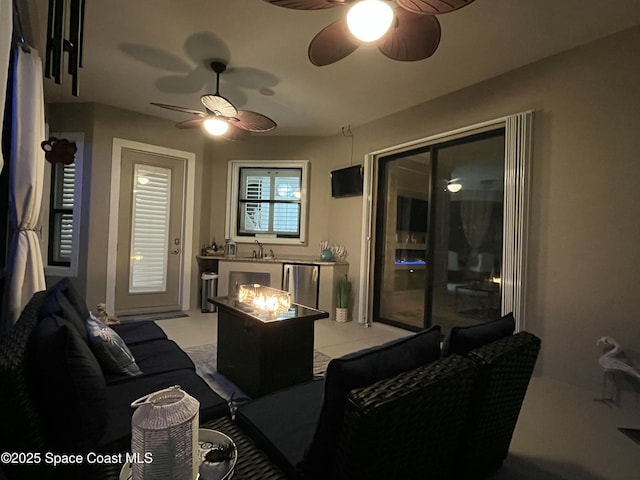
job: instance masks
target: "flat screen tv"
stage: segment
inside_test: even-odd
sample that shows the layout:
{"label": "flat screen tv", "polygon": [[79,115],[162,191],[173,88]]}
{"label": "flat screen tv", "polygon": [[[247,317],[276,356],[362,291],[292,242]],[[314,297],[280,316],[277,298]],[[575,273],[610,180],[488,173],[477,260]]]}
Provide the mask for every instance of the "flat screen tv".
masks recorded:
{"label": "flat screen tv", "polygon": [[343,197],[362,195],[363,191],[363,174],[361,165],[357,165],[331,171],[331,185],[332,197],[336,198]]}
{"label": "flat screen tv", "polygon": [[401,196],[397,196],[397,222],[396,229],[401,231],[422,232],[427,233],[428,217],[428,210],[429,206],[426,200],[411,197]]}

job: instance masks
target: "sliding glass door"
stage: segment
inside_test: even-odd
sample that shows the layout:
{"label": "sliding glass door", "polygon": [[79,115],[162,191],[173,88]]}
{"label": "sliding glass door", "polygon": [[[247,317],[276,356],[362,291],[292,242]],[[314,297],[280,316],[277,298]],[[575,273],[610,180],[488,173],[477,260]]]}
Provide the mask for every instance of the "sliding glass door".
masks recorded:
{"label": "sliding glass door", "polygon": [[440,325],[445,333],[453,326],[472,325],[499,317],[501,300],[500,272],[502,257],[503,210],[504,194],[504,129],[380,158],[378,169],[373,313],[376,320],[417,331],[435,324]]}
{"label": "sliding glass door", "polygon": [[417,152],[413,155],[403,155],[386,158],[381,161],[378,188],[378,201],[376,241],[376,259],[382,260],[376,262],[374,307],[375,317],[387,322],[416,329],[423,328],[424,319],[427,279],[427,265],[428,217],[431,176],[431,163],[429,151]]}

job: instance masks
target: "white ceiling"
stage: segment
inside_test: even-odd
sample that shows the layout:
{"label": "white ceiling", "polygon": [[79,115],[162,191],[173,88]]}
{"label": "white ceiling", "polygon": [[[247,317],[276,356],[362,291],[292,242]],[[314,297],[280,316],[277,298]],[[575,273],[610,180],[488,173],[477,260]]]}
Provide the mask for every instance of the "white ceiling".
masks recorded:
{"label": "white ceiling", "polygon": [[[167,103],[201,110],[200,95],[215,92],[215,76],[207,67],[212,58],[227,61],[230,69],[221,77],[221,93],[241,109],[257,111],[270,117],[278,123],[278,129],[266,135],[328,135],[340,133],[342,125],[357,126],[618,31],[640,24],[640,0],[478,0],[461,10],[440,16],[442,35],[440,46],[432,58],[417,62],[396,62],[385,57],[374,47],[361,47],[352,55],[332,65],[315,68],[307,58],[308,43],[318,31],[345,12],[343,7],[314,11],[293,10],[277,7],[260,0],[88,0],[85,22],[84,66],[80,71],[80,97],[70,96],[71,78],[65,75],[62,87],[45,78],[46,102],[98,102],[175,121],[187,120],[194,117],[150,106],[149,102]],[[27,2],[31,40],[45,57],[42,45],[46,30],[46,0],[22,0]],[[271,89],[273,96],[260,94],[260,89]]]}

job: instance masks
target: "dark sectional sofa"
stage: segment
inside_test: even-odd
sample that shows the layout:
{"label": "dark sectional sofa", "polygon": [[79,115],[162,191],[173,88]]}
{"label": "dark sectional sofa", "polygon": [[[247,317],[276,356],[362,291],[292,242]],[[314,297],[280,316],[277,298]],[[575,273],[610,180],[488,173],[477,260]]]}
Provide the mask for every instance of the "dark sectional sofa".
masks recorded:
{"label": "dark sectional sofa", "polygon": [[[132,400],[177,383],[201,402],[200,422],[224,430],[233,423],[231,435],[244,444],[248,442],[263,451],[244,452],[237,479],[260,478],[263,473],[253,473],[250,459],[265,455],[290,479],[480,479],[500,466],[507,452],[540,347],[540,340],[526,331],[513,335],[515,324],[512,315],[476,327],[454,328],[441,346],[440,327],[330,361],[324,378],[301,384],[254,400],[236,410],[232,423],[227,405],[196,373],[189,357],[152,322],[128,324],[113,327],[130,350],[141,373],[134,375],[115,375],[83,332],[89,312],[67,279],[45,292],[36,293],[11,332],[0,340],[0,413],[3,427],[0,431],[0,451],[119,452],[130,450]],[[4,466],[9,479],[34,478],[118,478],[119,465],[82,471],[74,469],[19,468]],[[275,469],[268,467],[270,479],[281,478]]]}
{"label": "dark sectional sofa", "polygon": [[[69,280],[65,279],[44,292],[36,293],[25,308],[13,329],[0,340],[0,384],[3,390],[0,399],[1,428],[0,433],[0,450],[14,452],[57,452],[65,454],[94,452],[115,453],[130,451],[131,441],[132,401],[155,391],[178,384],[201,403],[199,417],[202,423],[230,414],[226,401],[218,395],[196,374],[193,362],[154,322],[142,322],[112,326],[132,354],[139,372],[135,375],[117,374],[117,358],[110,365],[98,360],[103,352],[95,347],[88,335],[86,325],[89,311]],[[2,465],[9,479],[30,478],[101,478],[100,467],[54,468],[45,466],[43,460],[39,466],[22,466]]]}

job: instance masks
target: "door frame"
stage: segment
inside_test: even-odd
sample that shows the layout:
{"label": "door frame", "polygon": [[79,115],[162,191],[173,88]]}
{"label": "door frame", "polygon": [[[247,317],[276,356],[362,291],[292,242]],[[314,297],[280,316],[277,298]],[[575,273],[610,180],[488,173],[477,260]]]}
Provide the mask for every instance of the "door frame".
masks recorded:
{"label": "door frame", "polygon": [[114,137],[113,139],[108,237],[106,301],[107,311],[115,311],[115,294],[117,254],[118,223],[122,154],[123,148],[184,159],[186,167],[183,204],[184,204],[182,232],[182,253],[180,275],[180,289],[179,300],[182,310],[190,310],[192,257],[193,228],[194,218],[194,198],[190,192],[195,192],[195,153]]}
{"label": "door frame", "polygon": [[532,145],[533,111],[529,110],[483,122],[367,153],[364,157],[364,170],[362,208],[361,241],[358,306],[358,322],[370,327],[372,323],[373,297],[372,293],[374,264],[376,260],[373,246],[375,239],[375,210],[378,158],[384,156],[463,137],[501,127],[505,128],[505,182],[504,199],[505,217],[503,221],[502,296],[501,312],[513,312],[516,320],[516,331],[524,330],[526,322],[526,288],[528,238]]}

